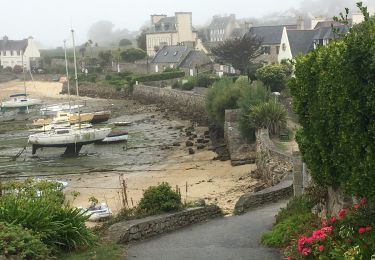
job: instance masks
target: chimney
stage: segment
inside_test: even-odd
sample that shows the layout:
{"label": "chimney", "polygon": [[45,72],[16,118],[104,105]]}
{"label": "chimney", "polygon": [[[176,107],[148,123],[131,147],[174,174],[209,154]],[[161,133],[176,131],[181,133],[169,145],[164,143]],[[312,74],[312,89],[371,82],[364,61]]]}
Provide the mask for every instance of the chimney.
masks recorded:
{"label": "chimney", "polygon": [[297,29],[299,30],[303,30],[305,29],[304,20],[300,15],[297,20]]}

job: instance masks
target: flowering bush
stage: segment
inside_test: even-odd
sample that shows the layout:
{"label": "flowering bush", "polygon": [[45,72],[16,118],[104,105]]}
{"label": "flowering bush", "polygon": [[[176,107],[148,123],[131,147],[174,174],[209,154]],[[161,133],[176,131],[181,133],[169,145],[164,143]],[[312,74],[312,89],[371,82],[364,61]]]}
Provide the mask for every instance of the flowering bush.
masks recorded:
{"label": "flowering bush", "polygon": [[375,207],[367,206],[366,199],[362,199],[359,204],[355,204],[351,209],[341,209],[338,214],[338,218],[333,217],[322,222],[321,228],[313,231],[310,236],[302,236],[291,246],[285,252],[289,260],[290,259],[371,259],[375,252],[375,234],[373,230],[375,223]]}

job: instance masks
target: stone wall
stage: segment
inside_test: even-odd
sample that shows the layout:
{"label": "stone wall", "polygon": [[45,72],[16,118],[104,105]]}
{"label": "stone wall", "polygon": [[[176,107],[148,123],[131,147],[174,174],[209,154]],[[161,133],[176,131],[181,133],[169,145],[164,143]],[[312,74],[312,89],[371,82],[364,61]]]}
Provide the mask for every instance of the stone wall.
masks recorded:
{"label": "stone wall", "polygon": [[292,156],[281,150],[276,147],[269,137],[268,129],[261,129],[257,131],[256,138],[256,146],[257,156],[256,160],[257,170],[260,176],[269,186],[273,186],[279,183],[284,177],[292,172],[293,165],[292,164]]}
{"label": "stone wall", "polygon": [[293,195],[293,181],[291,175],[287,175],[280,183],[276,185],[254,193],[249,193],[242,196],[240,198],[237,202],[234,210],[235,214],[241,214],[251,209],[258,207],[267,203],[274,202],[283,199],[287,199]]}
{"label": "stone wall", "polygon": [[171,111],[177,112],[182,119],[189,119],[194,121],[202,125],[208,125],[208,117],[207,113],[205,109],[205,95],[197,94],[192,92],[163,88],[153,87],[141,85],[135,85],[133,92],[133,98],[143,103],[150,104],[157,104],[161,107],[167,109]]}
{"label": "stone wall", "polygon": [[202,222],[210,219],[222,216],[222,211],[217,205],[211,205],[211,206],[192,208],[187,209],[176,213],[172,213],[149,217],[141,219],[116,223],[109,228],[109,236],[112,241],[116,243],[126,243],[143,239],[182,228],[183,227],[196,223]]}
{"label": "stone wall", "polygon": [[239,122],[240,112],[239,108],[234,110],[225,110],[224,136],[227,145],[231,160],[232,165],[240,165],[250,163],[254,163],[256,158],[256,153],[255,151],[256,147],[255,143],[253,144],[250,143],[242,137],[239,128]]}

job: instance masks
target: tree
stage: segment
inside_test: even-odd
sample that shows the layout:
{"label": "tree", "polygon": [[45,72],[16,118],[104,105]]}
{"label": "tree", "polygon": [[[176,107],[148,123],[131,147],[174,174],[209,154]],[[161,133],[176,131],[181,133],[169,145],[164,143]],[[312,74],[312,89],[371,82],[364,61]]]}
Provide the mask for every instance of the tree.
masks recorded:
{"label": "tree", "polygon": [[98,55],[100,65],[103,67],[104,66],[109,65],[112,59],[112,55],[111,51],[100,51]]}
{"label": "tree", "polygon": [[142,30],[141,34],[137,36],[136,40],[138,48],[143,49],[141,50],[147,51],[146,39],[146,35],[147,29],[143,29],[145,30]]}
{"label": "tree", "polygon": [[217,57],[218,62],[227,63],[231,64],[234,68],[240,70],[241,74],[245,74],[248,66],[254,59],[260,55],[260,48],[263,40],[256,36],[252,35],[246,35],[241,38],[229,39],[220,44],[219,46],[215,47],[211,50],[213,54]]}
{"label": "tree", "polygon": [[137,48],[130,48],[122,52],[121,53],[121,57],[123,61],[128,62],[134,62],[141,59],[145,58],[147,55],[145,51],[141,49]]}
{"label": "tree", "polygon": [[375,144],[374,140],[375,132],[375,51],[374,47],[375,37],[375,16],[370,17],[366,9],[358,4],[364,16],[364,22],[353,26],[341,40],[336,40],[325,46],[321,46],[305,56],[301,56],[296,59],[295,76],[289,85],[293,100],[294,108],[299,116],[299,122],[302,127],[297,133],[296,138],[305,163],[310,170],[314,180],[318,185],[342,188],[348,195],[364,196],[372,200],[375,200]]}
{"label": "tree", "polygon": [[128,39],[122,39],[119,41],[119,45],[120,47],[124,47],[131,46],[132,45],[132,41]]}
{"label": "tree", "polygon": [[272,92],[279,92],[283,90],[287,85],[287,83],[290,78],[292,73],[292,69],[291,65],[287,64],[273,64],[271,65],[267,65],[263,67],[258,69],[256,72],[256,78],[264,83],[265,86],[269,87]]}

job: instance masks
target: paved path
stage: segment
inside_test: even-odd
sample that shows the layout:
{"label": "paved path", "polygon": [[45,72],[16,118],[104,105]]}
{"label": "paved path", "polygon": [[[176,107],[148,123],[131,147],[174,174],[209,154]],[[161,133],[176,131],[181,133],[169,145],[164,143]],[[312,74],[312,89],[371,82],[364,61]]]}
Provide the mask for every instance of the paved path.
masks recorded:
{"label": "paved path", "polygon": [[196,260],[228,260],[257,259],[261,260],[276,259],[281,259],[281,256],[277,250],[266,248],[260,246],[260,236],[265,230],[270,229],[274,221],[274,216],[280,207],[284,207],[287,203],[284,201],[265,206],[252,211],[240,216],[236,216],[216,219],[208,222],[192,226],[154,238],[129,246],[128,255],[128,260],[183,260],[187,259]]}

